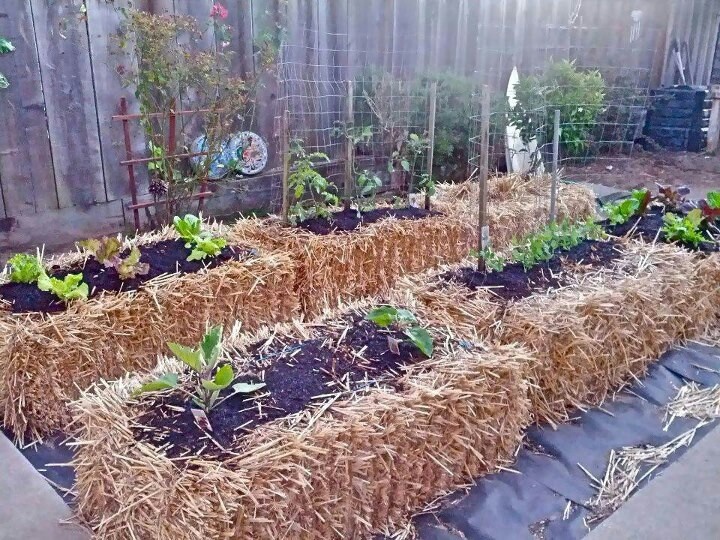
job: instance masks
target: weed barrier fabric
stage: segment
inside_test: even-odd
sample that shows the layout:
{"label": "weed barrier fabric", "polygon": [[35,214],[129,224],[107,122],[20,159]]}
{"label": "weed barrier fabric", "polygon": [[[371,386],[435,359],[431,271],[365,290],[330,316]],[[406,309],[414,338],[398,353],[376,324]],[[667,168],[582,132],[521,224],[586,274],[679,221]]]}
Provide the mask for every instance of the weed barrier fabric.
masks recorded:
{"label": "weed barrier fabric", "polygon": [[[49,314],[0,312],[0,419],[18,440],[39,439],[65,427],[70,420],[67,404],[79,395],[81,389],[100,379],[117,377],[129,370],[150,368],[156,361],[156,355],[168,341],[195,341],[203,334],[207,322],[231,324],[239,320],[249,329],[291,319],[298,314],[299,303],[292,288],[295,274],[292,262],[282,254],[259,251],[257,255],[194,273],[161,275],[145,283],[139,290],[117,293],[104,293],[86,301],[71,303],[65,311]],[[139,236],[135,242],[140,245],[176,237],[171,230]],[[62,267],[82,259],[81,254],[66,254],[48,262]]]}
{"label": "weed barrier fabric", "polygon": [[[532,426],[527,432],[525,445],[520,451],[511,471],[502,471],[478,480],[468,491],[450,494],[443,502],[441,509],[413,519],[420,540],[504,540],[508,538],[534,540],[538,538],[572,540],[584,537],[589,532],[583,520],[592,516],[592,509],[585,507],[597,492],[591,481],[578,464],[601,480],[607,467],[610,451],[632,446],[664,444],[698,425],[698,419],[676,418],[665,431],[664,426],[665,406],[685,383],[693,381],[707,387],[720,384],[720,349],[691,343],[687,348],[675,348],[664,355],[649,370],[646,377],[599,408],[577,413],[573,421],[554,430],[546,426]],[[682,447],[640,484],[640,488],[681,456],[689,447]],[[715,421],[698,429],[693,444],[717,425]],[[569,501],[572,506],[566,515]]]}

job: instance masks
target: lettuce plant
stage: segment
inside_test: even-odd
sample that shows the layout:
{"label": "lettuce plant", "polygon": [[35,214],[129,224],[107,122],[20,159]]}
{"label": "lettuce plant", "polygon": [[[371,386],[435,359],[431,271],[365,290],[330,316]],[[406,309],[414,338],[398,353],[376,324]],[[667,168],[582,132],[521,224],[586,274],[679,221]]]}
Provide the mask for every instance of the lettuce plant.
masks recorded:
{"label": "lettuce plant", "polygon": [[649,190],[645,189],[633,191],[630,198],[606,205],[603,209],[607,215],[609,220],[612,225],[621,225],[625,223],[634,216],[644,214],[648,206],[652,200],[652,196]]}
{"label": "lettuce plant", "polygon": [[685,216],[669,213],[665,214],[664,219],[664,224],[661,230],[670,241],[676,241],[697,247],[703,242],[708,240],[704,235],[701,228],[704,219],[701,209],[694,209]]}
{"label": "lettuce plant", "polygon": [[150,268],[149,264],[140,262],[141,254],[139,248],[133,247],[127,257],[121,257],[122,243],[119,237],[104,237],[101,239],[91,239],[79,242],[78,245],[107,268],[114,268],[118,273],[121,280],[133,279],[140,275],[145,275],[149,272]]}
{"label": "lettuce plant", "polygon": [[69,274],[62,279],[50,277],[44,272],[38,277],[38,288],[43,291],[50,292],[54,294],[61,300],[66,303],[78,299],[87,300],[89,293],[89,289],[87,284],[82,281],[84,275],[80,274]]}
{"label": "lettuce plant", "polygon": [[[265,387],[265,383],[250,384],[246,383],[232,384],[236,374],[230,364],[219,365],[220,357],[222,350],[222,326],[214,326],[208,330],[197,348],[191,348],[175,343],[167,343],[168,347],[175,356],[191,369],[191,382],[195,391],[189,392],[183,389],[177,374],[173,373],[167,374],[140,387],[133,395],[175,388],[185,393],[197,407],[207,414],[225,400],[234,395],[252,393]],[[220,400],[220,391],[226,390],[232,385],[232,393]]]}
{"label": "lettuce plant", "polygon": [[433,351],[433,340],[429,333],[424,328],[420,327],[416,318],[413,313],[408,310],[395,308],[391,306],[381,306],[371,310],[366,314],[366,318],[382,328],[387,328],[394,325],[400,328],[403,332],[420,351],[428,357],[432,357]]}
{"label": "lettuce plant", "polygon": [[189,214],[182,218],[176,215],[173,221],[174,227],[176,231],[182,239],[186,241],[185,247],[192,250],[190,255],[187,259],[188,261],[203,260],[209,256],[214,257],[218,255],[227,244],[225,239],[213,236],[211,232],[202,230],[202,220],[196,216]]}
{"label": "lettuce plant", "polygon": [[17,254],[8,260],[10,267],[10,271],[9,278],[12,283],[22,283],[29,284],[37,282],[40,276],[44,274],[44,270],[41,259],[39,255],[34,256],[27,254]]}

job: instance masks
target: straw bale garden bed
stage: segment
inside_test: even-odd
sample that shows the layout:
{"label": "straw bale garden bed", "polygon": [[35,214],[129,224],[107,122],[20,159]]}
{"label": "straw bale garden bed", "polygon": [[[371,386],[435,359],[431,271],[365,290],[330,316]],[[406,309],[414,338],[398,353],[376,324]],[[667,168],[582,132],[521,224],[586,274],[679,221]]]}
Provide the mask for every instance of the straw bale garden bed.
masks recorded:
{"label": "straw bale garden bed", "polygon": [[[522,429],[530,422],[525,375],[531,357],[518,346],[494,346],[458,341],[442,329],[430,328],[404,310],[364,303],[340,312],[314,324],[291,324],[230,338],[224,345],[225,354],[216,360],[241,386],[219,392],[218,405],[194,423],[185,393],[193,390],[192,376],[178,360],[163,359],[154,373],[133,375],[112,383],[102,383],[75,403],[78,449],[76,463],[79,511],[100,538],[299,538],[364,537],[387,526],[399,525],[408,515],[447,490],[507,462],[520,442]],[[207,351],[208,338],[199,349]]]}
{"label": "straw bale garden bed", "polygon": [[189,216],[202,240],[216,243],[206,247],[211,254],[191,256],[196,248],[172,230],[142,235],[131,241],[114,238],[86,242],[81,252],[62,255],[44,262],[40,256],[21,255],[13,258],[0,286],[2,309],[0,314],[0,409],[4,425],[21,439],[28,435],[34,439],[65,427],[69,419],[66,404],[78,395],[78,390],[101,378],[118,377],[127,371],[149,366],[148,361],[168,339],[196,339],[202,334],[206,320],[225,322],[242,320],[247,328],[289,319],[297,313],[298,303],[291,286],[294,276],[292,262],[280,254],[267,254],[245,244],[227,244],[221,231],[212,231],[193,216]]}

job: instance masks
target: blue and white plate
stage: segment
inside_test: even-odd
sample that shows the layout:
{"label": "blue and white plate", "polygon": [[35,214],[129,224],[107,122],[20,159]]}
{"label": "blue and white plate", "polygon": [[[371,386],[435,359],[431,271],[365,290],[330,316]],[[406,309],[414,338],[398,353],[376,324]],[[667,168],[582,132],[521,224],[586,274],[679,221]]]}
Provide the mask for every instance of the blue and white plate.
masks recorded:
{"label": "blue and white plate", "polygon": [[[228,153],[228,149],[227,140],[220,144],[220,151],[215,153],[211,157],[211,161],[209,165],[207,175],[209,179],[214,180],[223,178],[228,172],[228,164],[231,158]],[[191,146],[191,153],[207,152],[206,135],[201,135],[195,139]],[[196,170],[203,165],[208,156],[203,155],[191,157],[191,163]]]}
{"label": "blue and white plate", "polygon": [[268,159],[268,151],[266,143],[260,136],[253,132],[247,131],[243,131],[232,136],[227,143],[223,156],[225,165],[230,169],[234,164],[234,169],[244,175],[254,175],[259,173],[266,167]]}

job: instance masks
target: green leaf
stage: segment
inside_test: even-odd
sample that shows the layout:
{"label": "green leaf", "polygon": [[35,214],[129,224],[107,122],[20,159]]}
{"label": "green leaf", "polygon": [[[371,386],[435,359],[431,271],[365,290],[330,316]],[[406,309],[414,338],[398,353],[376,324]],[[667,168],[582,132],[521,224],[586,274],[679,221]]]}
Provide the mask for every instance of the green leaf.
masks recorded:
{"label": "green leaf", "polygon": [[204,335],[200,346],[205,361],[205,365],[213,366],[219,357],[221,350],[221,345],[223,330],[223,326],[219,325],[210,328]]}
{"label": "green leaf", "polygon": [[61,279],[50,277],[43,271],[38,280],[38,289],[48,292],[51,292],[66,303],[72,300],[81,299],[87,299],[89,292],[88,284],[82,282],[83,277],[82,274],[70,274]]}
{"label": "green leaf", "polygon": [[133,392],[133,397],[147,392],[154,392],[168,389],[176,387],[178,384],[178,375],[174,373],[169,373],[156,380],[144,384],[139,388]]}
{"label": "green leaf", "polygon": [[406,172],[410,172],[410,165],[409,161],[405,160],[401,160],[401,165],[402,169]]}
{"label": "green leaf", "polygon": [[40,276],[45,272],[41,260],[36,256],[25,254],[17,254],[8,260],[10,267],[10,281],[14,283],[23,283],[28,284],[36,282]]}
{"label": "green leaf", "polygon": [[695,208],[687,214],[687,218],[695,227],[699,227],[704,219],[702,212],[699,208]]}
{"label": "green leaf", "polygon": [[371,310],[366,314],[366,318],[382,328],[386,328],[397,321],[398,315],[398,311],[393,306],[381,306]]}
{"label": "green leaf", "polygon": [[0,89],[5,89],[9,87],[9,82],[5,75],[1,72],[0,73]]}
{"label": "green leaf", "polygon": [[266,387],[266,383],[258,383],[254,384],[248,383],[237,383],[232,387],[235,393],[247,394],[255,392],[262,389]]}
{"label": "green leaf", "polygon": [[417,319],[413,313],[406,309],[397,309],[396,319],[399,323],[404,324],[409,324],[416,323]]}
{"label": "green leaf", "polygon": [[5,38],[0,37],[0,54],[3,54],[11,52],[15,50],[14,44]]}
{"label": "green leaf", "polygon": [[211,391],[220,391],[230,386],[234,377],[234,372],[232,367],[230,364],[226,364],[217,370],[217,371],[212,381],[205,380],[201,381],[204,388]]}
{"label": "green leaf", "polygon": [[121,280],[133,279],[140,275],[145,275],[149,273],[150,268],[149,264],[140,262],[141,254],[140,250],[136,247],[133,247],[129,255],[125,259],[121,259],[119,263],[116,265],[116,269]]}
{"label": "green leaf", "polygon": [[176,215],[173,220],[173,224],[176,231],[183,239],[191,241],[201,233],[202,223],[199,217],[189,214],[187,214],[183,219]]}
{"label": "green leaf", "polygon": [[407,329],[404,333],[416,346],[420,351],[428,357],[432,357],[433,351],[433,340],[429,333],[423,328],[417,326]]}
{"label": "green leaf", "polygon": [[176,343],[168,342],[167,346],[175,356],[177,358],[183,362],[196,372],[201,372],[203,367],[201,357],[202,353],[200,349],[194,350]]}
{"label": "green leaf", "polygon": [[720,209],[720,191],[710,191],[707,195],[706,199],[709,206],[714,209]]}

